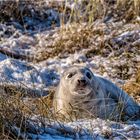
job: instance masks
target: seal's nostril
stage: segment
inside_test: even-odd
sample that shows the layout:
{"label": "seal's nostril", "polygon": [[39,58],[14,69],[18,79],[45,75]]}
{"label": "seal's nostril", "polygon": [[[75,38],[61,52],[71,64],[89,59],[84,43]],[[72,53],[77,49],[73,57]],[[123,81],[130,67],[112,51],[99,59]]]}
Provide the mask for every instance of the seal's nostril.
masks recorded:
{"label": "seal's nostril", "polygon": [[78,80],[78,84],[80,84],[80,80],[78,78],[77,82]]}
{"label": "seal's nostril", "polygon": [[84,79],[80,81],[82,82],[81,83],[85,84],[86,82],[86,80]]}
{"label": "seal's nostril", "polygon": [[85,79],[79,79],[77,80],[79,85],[83,86],[87,84],[85,83],[87,83]]}

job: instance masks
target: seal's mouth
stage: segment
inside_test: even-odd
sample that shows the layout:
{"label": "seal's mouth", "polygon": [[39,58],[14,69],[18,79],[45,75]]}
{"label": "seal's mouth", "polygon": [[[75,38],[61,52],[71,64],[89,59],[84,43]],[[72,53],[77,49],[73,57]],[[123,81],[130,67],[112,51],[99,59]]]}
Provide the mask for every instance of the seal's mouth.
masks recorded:
{"label": "seal's mouth", "polygon": [[92,88],[85,86],[87,87],[79,87],[74,89],[74,94],[79,95],[86,95],[90,93],[91,93],[92,89]]}

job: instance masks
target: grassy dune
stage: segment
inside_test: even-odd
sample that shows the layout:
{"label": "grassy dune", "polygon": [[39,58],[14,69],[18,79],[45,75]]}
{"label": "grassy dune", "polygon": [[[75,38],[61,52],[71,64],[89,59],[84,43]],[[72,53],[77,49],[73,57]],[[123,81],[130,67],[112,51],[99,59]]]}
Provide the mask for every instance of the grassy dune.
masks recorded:
{"label": "grassy dune", "polygon": [[[44,14],[46,9],[54,9],[59,13],[61,13],[60,20],[60,27],[58,26],[56,21],[52,20],[50,24],[49,30],[57,28],[57,36],[51,36],[44,38],[35,37],[36,42],[35,47],[38,48],[31,60],[35,64],[46,60],[50,58],[64,58],[69,55],[76,53],[82,50],[85,50],[85,56],[89,59],[95,56],[99,55],[106,58],[109,58],[111,53],[114,55],[109,59],[112,59],[112,62],[122,60],[125,58],[125,61],[131,62],[122,66],[116,66],[116,70],[111,76],[115,73],[120,79],[126,80],[126,84],[121,87],[131,95],[140,103],[140,66],[138,62],[134,62],[133,59],[140,54],[139,53],[140,42],[137,42],[137,38],[135,34],[133,37],[131,42],[131,36],[127,39],[120,42],[115,40],[123,33],[128,31],[138,30],[140,26],[140,20],[137,18],[140,18],[140,0],[91,0],[87,1],[85,0],[79,4],[79,0],[75,0],[74,4],[78,6],[71,8],[64,3],[55,1],[47,4],[43,1],[21,1],[19,0],[15,1],[0,1],[0,23],[5,25],[9,23],[14,21],[15,27],[23,28],[23,32],[30,35],[31,26],[26,22],[25,17],[30,17],[30,19],[36,19],[42,22],[44,22],[49,16]],[[16,131],[12,130],[12,126],[16,126],[20,128],[24,132],[30,131],[27,124],[31,116],[36,115],[40,115],[43,117],[54,118],[52,111],[52,101],[55,90],[49,91],[50,95],[46,97],[34,98],[28,98],[25,101],[24,93],[22,93],[27,91],[20,90],[15,87],[2,87],[5,89],[1,91],[0,102],[0,139],[20,139],[21,137],[17,135]],[[48,45],[41,50],[40,49],[39,42],[42,38],[43,43]],[[1,44],[6,39],[2,36],[0,39]],[[128,72],[131,67],[133,68],[133,73],[129,74]],[[39,30],[36,31],[33,27],[33,32],[43,32]],[[102,67],[100,74],[106,70]],[[124,54],[122,58],[120,58],[120,54]],[[8,55],[15,57],[12,53]],[[49,43],[50,40],[54,43]],[[130,49],[134,48],[134,50]]]}

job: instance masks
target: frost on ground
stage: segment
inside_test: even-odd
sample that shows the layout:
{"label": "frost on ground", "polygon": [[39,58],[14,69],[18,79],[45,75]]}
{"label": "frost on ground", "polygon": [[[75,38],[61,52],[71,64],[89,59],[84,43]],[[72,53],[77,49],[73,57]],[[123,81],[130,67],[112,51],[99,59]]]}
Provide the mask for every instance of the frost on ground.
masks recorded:
{"label": "frost on ground", "polygon": [[44,119],[43,123],[40,122],[40,118],[36,116],[28,121],[27,120],[28,126],[28,132],[22,132],[22,130],[16,127],[12,127],[12,131],[24,139],[49,139],[66,139],[70,140],[75,139],[85,139],[106,140],[108,139],[119,140],[136,139],[140,139],[140,120],[136,122],[128,122],[127,124],[114,122],[108,121],[110,120],[105,121],[97,118],[97,119],[88,120],[86,119],[82,120],[78,120],[74,122],[66,123],[54,122],[52,119],[51,123],[49,119],[49,121]]}
{"label": "frost on ground", "polygon": [[[100,56],[96,56],[92,59],[88,59],[84,54],[76,53],[77,54],[70,55],[64,59],[56,58],[37,63],[27,62],[28,61],[23,61],[9,57],[3,54],[0,54],[0,74],[1,84],[18,85],[27,89],[31,89],[30,94],[36,90],[36,94],[46,93],[43,96],[47,95],[47,90],[51,86],[56,86],[59,81],[59,76],[63,70],[70,65],[76,64],[80,64],[85,65],[91,68],[95,72],[102,75],[100,68],[104,66],[107,72],[103,72],[103,76],[107,78],[111,77],[108,74],[113,67],[118,64],[117,61],[112,60]],[[19,128],[15,126],[12,128],[14,133],[18,134],[22,138],[45,139],[95,139],[99,140],[110,139],[121,139],[119,140],[131,138],[140,139],[140,120],[136,122],[127,122],[126,124],[100,120],[101,119],[89,120],[78,120],[74,122],[68,123],[63,123],[53,122],[48,121],[44,124],[38,122],[35,126],[36,121],[40,121],[35,118],[28,123],[32,123],[28,126],[29,128],[30,125],[29,132],[23,132]],[[127,80],[119,79],[114,79],[115,76],[111,78],[117,83],[124,84]],[[115,62],[112,67],[111,61]]]}
{"label": "frost on ground", "polygon": [[[24,25],[15,19],[11,19],[7,22],[0,23],[0,86],[2,95],[10,93],[3,87],[14,87],[21,90],[26,100],[31,99],[35,97],[39,99],[48,95],[51,88],[55,88],[59,82],[60,76],[64,69],[69,66],[74,64],[87,66],[95,73],[100,75],[112,81],[121,87],[128,82],[133,82],[138,69],[140,68],[140,54],[139,50],[140,42],[140,28],[139,21],[129,23],[122,21],[115,21],[114,17],[105,17],[104,21],[100,19],[95,20],[89,28],[87,23],[76,24],[68,23],[61,27],[60,27],[60,18],[65,13],[59,13],[59,10],[55,7],[62,6],[64,1],[62,0],[58,5],[55,1],[53,4],[53,8],[51,8],[51,1],[46,2],[48,6],[47,9],[42,8],[42,14],[38,8],[32,8],[36,5],[31,5],[27,8],[29,11],[29,15],[25,13],[23,20],[25,24]],[[140,120],[128,122],[112,122],[108,120],[95,119],[91,120],[85,119],[67,123],[63,123],[49,118],[49,119],[38,114],[34,113],[25,121],[27,129],[27,131],[25,131],[15,124],[11,126],[6,124],[7,129],[11,131],[20,138],[47,139],[93,139],[98,140],[111,139],[115,140],[140,139]],[[80,0],[77,5],[71,1],[65,6],[69,9],[79,9]],[[139,99],[136,101],[140,101],[140,90],[137,95]],[[29,100],[30,106],[34,105]],[[137,82],[135,84],[139,86]]]}

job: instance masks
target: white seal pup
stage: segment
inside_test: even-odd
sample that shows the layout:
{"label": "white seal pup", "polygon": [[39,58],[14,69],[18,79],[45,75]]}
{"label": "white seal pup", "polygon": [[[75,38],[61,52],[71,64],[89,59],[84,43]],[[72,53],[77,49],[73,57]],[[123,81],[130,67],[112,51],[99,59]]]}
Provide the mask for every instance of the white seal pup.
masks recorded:
{"label": "white seal pup", "polygon": [[126,119],[124,120],[131,118],[140,117],[140,106],[126,93],[124,91],[108,80],[98,76],[94,75],[91,70],[86,67],[80,66],[71,66],[64,71],[61,77],[61,79],[55,94],[53,102],[55,110],[55,113],[60,114],[64,116],[68,119],[86,118],[97,117],[104,119],[116,120],[117,121],[121,119]]}

